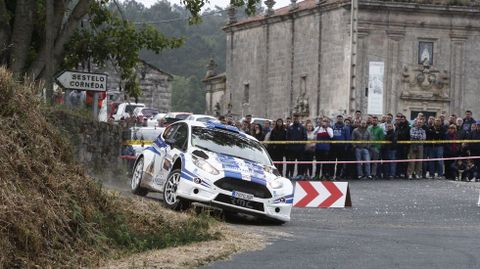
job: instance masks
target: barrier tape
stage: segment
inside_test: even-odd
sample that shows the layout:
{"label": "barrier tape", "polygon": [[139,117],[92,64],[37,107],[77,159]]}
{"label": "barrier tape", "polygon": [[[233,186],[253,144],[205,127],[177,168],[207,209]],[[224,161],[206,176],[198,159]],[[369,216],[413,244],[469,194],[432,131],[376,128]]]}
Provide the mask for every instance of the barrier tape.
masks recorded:
{"label": "barrier tape", "polygon": [[131,145],[148,145],[153,144],[153,141],[149,140],[125,140],[127,141],[123,141],[122,145],[126,146]]}
{"label": "barrier tape", "polygon": [[[261,143],[266,144],[308,144],[312,143],[329,144],[392,144],[392,141],[376,141],[370,140],[366,141],[362,140],[363,141],[339,140],[304,140],[302,141],[260,141]],[[480,140],[410,140],[408,141],[402,140],[397,142],[397,144],[439,144],[472,143],[480,143]]]}
{"label": "barrier tape", "polygon": [[[370,140],[366,141],[336,140],[305,140],[303,141],[260,141],[261,143],[266,144],[308,144],[312,143],[331,144],[392,144],[392,141],[374,141]],[[448,144],[471,143],[480,143],[480,140],[422,140],[420,141],[397,141],[397,144]],[[132,145],[150,145],[154,142],[150,140],[126,140],[121,144],[125,146]]]}
{"label": "barrier tape", "polygon": [[358,161],[273,161],[274,164],[347,164],[370,163],[389,163],[412,162],[422,162],[450,160],[459,160],[476,159],[480,159],[480,156],[470,156],[466,157],[454,157],[442,158],[420,159],[412,159],[390,160],[376,160],[364,161],[366,160]]}

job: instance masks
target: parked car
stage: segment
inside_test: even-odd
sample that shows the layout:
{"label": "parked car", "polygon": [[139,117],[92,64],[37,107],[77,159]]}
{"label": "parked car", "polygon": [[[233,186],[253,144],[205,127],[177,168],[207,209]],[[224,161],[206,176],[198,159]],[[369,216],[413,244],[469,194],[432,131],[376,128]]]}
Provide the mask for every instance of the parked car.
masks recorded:
{"label": "parked car", "polygon": [[147,120],[147,127],[164,127],[162,123],[162,125],[160,125],[160,121],[164,120],[166,113],[159,113],[157,114],[151,118]]}
{"label": "parked car", "polygon": [[188,116],[192,115],[192,113],[186,112],[171,112],[166,114],[164,118],[165,120],[165,126],[167,126],[177,121],[183,120],[187,118]]}
{"label": "parked car", "polygon": [[135,117],[136,123],[140,125],[147,126],[147,120],[152,118],[157,114],[160,112],[157,109],[145,107],[137,107],[133,112],[133,116]]}
{"label": "parked car", "polygon": [[133,111],[138,107],[145,107],[145,104],[141,103],[131,103],[126,102],[118,104],[114,113],[113,116],[114,121],[118,121],[129,118],[133,115]]}
{"label": "parked car", "polygon": [[196,114],[192,114],[186,118],[186,120],[197,121],[203,122],[207,123],[207,122],[212,120],[213,121],[218,121],[215,117],[208,115]]}
{"label": "parked car", "polygon": [[131,180],[131,189],[134,194],[144,196],[150,191],[162,193],[163,199],[167,207],[178,210],[188,208],[192,202],[204,203],[223,208],[226,212],[239,212],[253,215],[283,223],[290,220],[290,215],[293,202],[293,186],[290,180],[281,176],[273,164],[265,148],[254,138],[241,132],[235,127],[212,122],[206,123],[195,121],[178,121],[167,127],[151,146],[147,148],[137,157]]}

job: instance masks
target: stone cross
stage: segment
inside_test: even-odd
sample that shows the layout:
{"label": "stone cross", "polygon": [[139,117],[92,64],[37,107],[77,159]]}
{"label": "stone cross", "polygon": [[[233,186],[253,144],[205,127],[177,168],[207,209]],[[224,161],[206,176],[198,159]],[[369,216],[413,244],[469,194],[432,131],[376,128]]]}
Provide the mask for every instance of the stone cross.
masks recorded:
{"label": "stone cross", "polygon": [[236,13],[236,8],[232,5],[231,5],[227,8],[228,18],[228,24],[233,24],[237,22]]}

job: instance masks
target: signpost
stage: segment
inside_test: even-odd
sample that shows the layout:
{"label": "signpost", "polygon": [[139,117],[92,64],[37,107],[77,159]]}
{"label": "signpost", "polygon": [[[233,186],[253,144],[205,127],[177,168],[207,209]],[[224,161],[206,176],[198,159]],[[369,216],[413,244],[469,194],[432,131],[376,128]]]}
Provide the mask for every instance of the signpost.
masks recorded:
{"label": "signpost", "polygon": [[103,92],[107,91],[107,75],[105,74],[74,71],[62,71],[56,78],[57,83],[66,89],[88,91],[94,91],[94,98],[93,109],[95,117],[97,116],[98,108],[98,97],[97,92]]}

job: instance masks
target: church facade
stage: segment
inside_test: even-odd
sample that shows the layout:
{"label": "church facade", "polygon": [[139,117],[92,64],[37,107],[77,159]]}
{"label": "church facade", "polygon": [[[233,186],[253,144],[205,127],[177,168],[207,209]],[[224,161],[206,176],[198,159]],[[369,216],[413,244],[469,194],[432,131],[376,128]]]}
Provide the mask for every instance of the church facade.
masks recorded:
{"label": "church facade", "polygon": [[440,113],[462,113],[468,109],[474,111],[474,116],[479,116],[480,90],[480,7],[469,5],[457,6],[441,4],[423,4],[408,2],[359,0],[351,13],[351,1],[333,0],[307,0],[297,3],[293,0],[290,6],[274,10],[272,0],[267,0],[267,13],[239,21],[235,20],[234,10],[230,10],[230,21],[224,29],[227,37],[225,84],[217,105],[212,102],[213,95],[209,95],[210,111],[215,110],[240,116],[250,114],[260,117],[272,118],[285,117],[297,112],[306,117],[326,116],[331,117],[340,114],[350,114],[357,110],[370,114],[403,113],[410,119],[420,112],[436,115]]}

